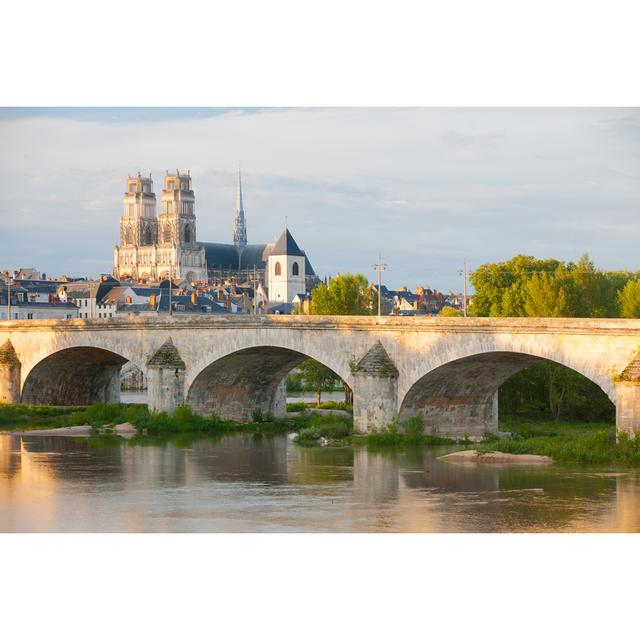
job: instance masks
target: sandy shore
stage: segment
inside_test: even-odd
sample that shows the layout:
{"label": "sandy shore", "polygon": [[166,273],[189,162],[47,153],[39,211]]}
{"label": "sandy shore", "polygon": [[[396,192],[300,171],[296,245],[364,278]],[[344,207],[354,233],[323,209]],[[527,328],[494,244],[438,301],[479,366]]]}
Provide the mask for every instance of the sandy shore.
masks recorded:
{"label": "sandy shore", "polygon": [[553,459],[549,456],[545,456],[529,454],[513,454],[494,451],[492,452],[480,452],[476,450],[464,450],[438,457],[446,462],[461,463],[466,463],[513,464],[548,464],[553,463]]}
{"label": "sandy shore", "polygon": [[[44,429],[25,431],[19,431],[13,432],[13,435],[46,436],[63,436],[88,437],[92,434],[90,425],[79,425],[77,426],[65,427],[50,429]],[[123,423],[118,425],[115,425],[113,429],[114,433],[124,438],[131,438],[137,434],[135,427],[129,423]]]}

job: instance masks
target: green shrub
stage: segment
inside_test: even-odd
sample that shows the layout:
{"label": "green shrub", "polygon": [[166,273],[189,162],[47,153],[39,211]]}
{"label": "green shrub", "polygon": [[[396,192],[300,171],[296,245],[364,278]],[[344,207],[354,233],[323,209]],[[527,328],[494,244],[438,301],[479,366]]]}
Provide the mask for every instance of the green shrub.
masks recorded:
{"label": "green shrub", "polygon": [[287,403],[287,412],[300,412],[305,410],[307,405],[304,402],[300,401],[299,402],[295,402]]}
{"label": "green shrub", "polygon": [[309,420],[308,426],[300,429],[294,441],[301,444],[311,444],[315,443],[321,438],[326,438],[329,440],[344,440],[348,438],[352,435],[352,421],[348,418],[341,416],[327,415],[329,414],[322,415],[314,414]]}

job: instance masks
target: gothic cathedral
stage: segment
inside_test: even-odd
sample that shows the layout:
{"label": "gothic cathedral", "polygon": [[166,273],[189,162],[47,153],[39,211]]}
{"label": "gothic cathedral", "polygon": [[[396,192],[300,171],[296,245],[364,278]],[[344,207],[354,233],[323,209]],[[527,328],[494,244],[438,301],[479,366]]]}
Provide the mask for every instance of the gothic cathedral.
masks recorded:
{"label": "gothic cathedral", "polygon": [[120,221],[120,245],[114,248],[114,275],[117,279],[156,280],[168,277],[193,281],[207,281],[207,269],[204,247],[196,242],[196,219],[194,209],[195,197],[192,189],[190,172],[182,174],[177,170],[175,174],[165,173],[160,213],[156,218],[156,198],[151,177],[145,178],[140,175],[128,178],[127,187],[124,197],[124,211]]}

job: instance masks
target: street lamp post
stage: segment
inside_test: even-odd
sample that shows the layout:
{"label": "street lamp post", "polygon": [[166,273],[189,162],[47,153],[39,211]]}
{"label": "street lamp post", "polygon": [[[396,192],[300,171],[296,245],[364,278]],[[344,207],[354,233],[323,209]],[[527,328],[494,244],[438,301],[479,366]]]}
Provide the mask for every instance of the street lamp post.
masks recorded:
{"label": "street lamp post", "polygon": [[462,271],[459,271],[459,273],[463,278],[463,317],[467,317],[468,313],[467,312],[467,281],[468,277],[467,268],[467,262],[465,257],[464,262],[464,266]]}
{"label": "street lamp post", "polygon": [[11,320],[11,272],[12,271],[8,270],[7,274],[7,320]]}
{"label": "street lamp post", "polygon": [[374,270],[377,272],[378,286],[378,305],[377,314],[379,318],[381,315],[381,272],[386,270],[388,265],[382,262],[381,254],[379,254],[379,262],[373,265]]}

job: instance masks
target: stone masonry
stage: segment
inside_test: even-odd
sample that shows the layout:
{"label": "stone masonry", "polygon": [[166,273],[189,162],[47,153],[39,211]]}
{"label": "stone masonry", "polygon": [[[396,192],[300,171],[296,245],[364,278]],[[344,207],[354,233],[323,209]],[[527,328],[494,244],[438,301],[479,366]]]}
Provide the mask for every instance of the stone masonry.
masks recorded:
{"label": "stone masonry", "polygon": [[239,419],[249,418],[255,408],[280,416],[284,411],[283,378],[305,358],[312,357],[336,372],[354,391],[354,421],[356,430],[367,431],[416,415],[422,417],[425,431],[457,436],[478,436],[497,427],[497,390],[510,375],[539,361],[550,360],[572,368],[596,383],[616,405],[618,432],[640,432],[640,320],[608,319],[481,318],[268,316],[158,317],[96,319],[0,321],[0,401],[63,404],[119,401],[119,371],[126,361],[137,367],[148,377],[149,405],[153,409],[170,411],[183,402],[199,413]]}

